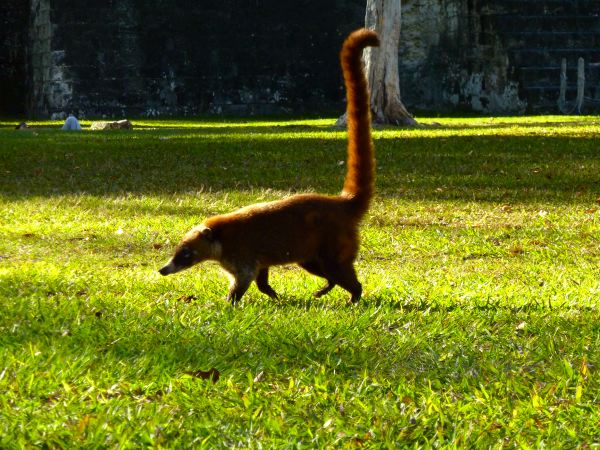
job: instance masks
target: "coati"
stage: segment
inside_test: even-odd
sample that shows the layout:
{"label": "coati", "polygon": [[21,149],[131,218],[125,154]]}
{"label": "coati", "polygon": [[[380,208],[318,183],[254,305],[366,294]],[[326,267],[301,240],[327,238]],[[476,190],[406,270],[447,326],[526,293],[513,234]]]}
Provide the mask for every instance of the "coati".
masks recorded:
{"label": "coati", "polygon": [[315,194],[300,194],[274,202],[254,204],[230,213],[211,217],[187,233],[176,249],[173,257],[159,272],[163,275],[172,274],[207,260],[217,261],[230,276],[231,281],[228,299],[233,305],[240,300],[254,280],[260,291],[276,299],[277,294],[268,282],[269,266],[296,263],[309,272],[325,279],[327,284],[315,294],[319,298],[337,285],[351,293],[351,303],[359,302],[363,289],[356,275],[354,264],[359,245],[359,223],[367,211],[373,195],[374,173],[374,152],[370,129],[371,120],[369,94],[361,58],[364,47],[379,45],[377,33],[366,29],[359,29],[348,36],[343,45],[340,56],[347,96],[348,152],[347,173],[342,192],[338,197]]}

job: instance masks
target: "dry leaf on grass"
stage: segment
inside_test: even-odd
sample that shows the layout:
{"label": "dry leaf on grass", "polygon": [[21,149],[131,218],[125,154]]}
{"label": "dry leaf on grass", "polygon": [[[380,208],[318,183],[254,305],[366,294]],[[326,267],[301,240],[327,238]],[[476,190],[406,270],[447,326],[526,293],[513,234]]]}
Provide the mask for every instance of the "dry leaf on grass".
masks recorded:
{"label": "dry leaf on grass", "polygon": [[517,245],[510,248],[510,253],[514,256],[520,255],[524,253],[524,249],[520,246]]}
{"label": "dry leaf on grass", "polygon": [[206,380],[212,380],[214,384],[220,379],[220,372],[216,368],[212,368],[207,371],[197,370],[199,371],[188,371],[184,373],[195,378],[198,378]]}
{"label": "dry leaf on grass", "polygon": [[186,303],[190,303],[198,299],[197,298],[197,297],[193,295],[184,295],[176,299],[179,301],[182,301]]}

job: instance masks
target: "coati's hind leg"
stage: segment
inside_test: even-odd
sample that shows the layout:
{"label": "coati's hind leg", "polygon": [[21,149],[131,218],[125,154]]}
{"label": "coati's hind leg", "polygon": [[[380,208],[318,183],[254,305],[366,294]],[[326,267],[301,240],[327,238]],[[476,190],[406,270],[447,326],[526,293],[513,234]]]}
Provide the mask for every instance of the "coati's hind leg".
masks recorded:
{"label": "coati's hind leg", "polygon": [[269,268],[265,268],[260,270],[256,279],[256,284],[260,292],[265,294],[274,299],[278,299],[278,294],[274,290],[268,283],[268,274]]}
{"label": "coati's hind leg", "polygon": [[326,275],[321,263],[318,261],[309,261],[298,265],[310,273],[323,278],[326,278],[327,284],[322,288],[314,293],[314,296],[318,298],[326,294],[334,288],[336,284],[329,279]]}
{"label": "coati's hind leg", "polygon": [[362,284],[358,281],[355,269],[352,261],[342,262],[332,259],[326,259],[323,264],[324,273],[325,277],[328,281],[328,285],[322,290],[326,290],[332,284],[333,286],[338,285],[352,294],[350,300],[352,303],[356,303],[360,300],[362,293]]}
{"label": "coati's hind leg", "polygon": [[339,285],[351,294],[350,302],[354,304],[359,301],[362,295],[362,286],[357,277],[353,262],[349,262],[340,265],[335,269],[331,276],[335,283]]}
{"label": "coati's hind leg", "polygon": [[327,284],[321,289],[314,294],[318,298],[328,293],[337,285],[351,293],[351,303],[357,303],[361,297],[362,293],[362,285],[358,280],[354,266],[352,261],[342,263],[332,258],[323,258],[299,264],[301,267],[313,274],[321,277],[327,279]]}
{"label": "coati's hind leg", "polygon": [[327,282],[325,286],[314,293],[315,298],[319,298],[325,295],[331,291],[336,285],[335,283],[329,280],[327,280]]}

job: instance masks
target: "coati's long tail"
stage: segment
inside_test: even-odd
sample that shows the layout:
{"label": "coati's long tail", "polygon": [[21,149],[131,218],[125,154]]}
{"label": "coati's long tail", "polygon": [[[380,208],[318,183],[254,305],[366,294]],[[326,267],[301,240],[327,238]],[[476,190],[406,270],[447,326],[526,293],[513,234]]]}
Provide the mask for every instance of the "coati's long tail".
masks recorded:
{"label": "coati's long tail", "polygon": [[360,218],[366,213],[373,195],[374,173],[374,153],[370,130],[371,124],[370,104],[368,88],[362,61],[362,52],[365,47],[379,45],[379,40],[376,33],[367,29],[359,29],[350,34],[343,45],[340,57],[345,84],[347,99],[348,153],[348,169],[343,188],[342,195],[351,198],[356,215]]}

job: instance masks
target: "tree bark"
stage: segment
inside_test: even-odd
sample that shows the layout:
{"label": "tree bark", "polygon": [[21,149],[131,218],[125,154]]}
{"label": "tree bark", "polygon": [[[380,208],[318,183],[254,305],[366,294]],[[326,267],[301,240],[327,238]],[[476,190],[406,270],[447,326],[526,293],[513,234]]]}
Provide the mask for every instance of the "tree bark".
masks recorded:
{"label": "tree bark", "polygon": [[[367,0],[365,27],[377,32],[381,42],[380,47],[370,47],[365,49],[363,56],[368,83],[370,88],[372,120],[378,124],[391,124],[403,126],[417,126],[418,124],[402,103],[400,94],[398,53],[400,37],[401,15],[401,0]],[[336,121],[336,126],[346,126],[346,116],[345,114]]]}

